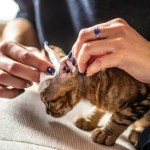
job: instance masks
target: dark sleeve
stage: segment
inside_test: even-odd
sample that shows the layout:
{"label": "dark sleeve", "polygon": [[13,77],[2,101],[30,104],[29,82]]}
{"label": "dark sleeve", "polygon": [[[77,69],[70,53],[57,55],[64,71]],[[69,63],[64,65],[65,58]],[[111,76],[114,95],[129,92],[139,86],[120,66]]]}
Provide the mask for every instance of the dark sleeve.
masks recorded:
{"label": "dark sleeve", "polygon": [[34,6],[32,0],[15,0],[15,1],[18,5],[19,6],[19,10],[16,17],[19,18],[24,18],[28,20],[34,25],[35,25],[35,21]]}

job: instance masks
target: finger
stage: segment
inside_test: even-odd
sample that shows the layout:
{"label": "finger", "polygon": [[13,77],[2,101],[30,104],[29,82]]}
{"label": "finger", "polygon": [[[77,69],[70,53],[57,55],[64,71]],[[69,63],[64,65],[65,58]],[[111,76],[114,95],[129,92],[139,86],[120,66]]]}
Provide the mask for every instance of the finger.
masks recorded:
{"label": "finger", "polygon": [[37,70],[35,70],[28,66],[22,64],[4,56],[0,59],[0,69],[5,71],[6,72],[7,72],[15,76],[26,80],[35,82],[39,82],[40,72]]}
{"label": "finger", "polygon": [[88,66],[86,74],[88,75],[86,76],[91,76],[96,73],[107,68],[118,67],[119,65],[120,60],[119,57],[115,56],[117,55],[111,54],[107,54],[109,55],[106,55],[102,57],[96,59],[93,63]]}
{"label": "finger", "polygon": [[5,87],[1,85],[0,86],[0,97],[3,98],[7,98],[11,99],[16,97],[25,92],[25,90],[23,89],[15,89],[17,88],[8,89]]}
{"label": "finger", "polygon": [[[119,34],[120,35],[123,33],[124,36],[125,29],[126,31],[125,26],[127,26],[126,22],[122,19],[119,18],[115,19],[109,21],[105,23],[96,25],[89,28],[83,29],[81,30],[77,39],[77,40],[74,45],[72,50],[73,54],[73,56],[77,59],[79,52],[83,44],[89,41],[97,40],[101,39],[110,38],[115,36],[116,38]],[[94,30],[98,28],[100,31],[98,38],[94,33]]]}
{"label": "finger", "polygon": [[7,86],[9,86],[20,89],[26,88],[31,86],[32,84],[32,82],[24,80],[20,78],[18,78],[10,74],[9,74],[6,72],[2,70],[0,70],[0,84]]}
{"label": "finger", "polygon": [[[8,56],[14,60],[15,60],[21,63],[28,65],[37,69],[43,72],[47,72],[47,68],[50,67],[50,68],[54,68],[54,65],[53,65],[49,62],[40,57],[39,57],[36,55],[35,55],[23,47],[13,43],[14,42],[4,42],[6,43],[2,44],[1,48],[2,48],[4,53]],[[10,50],[7,50],[8,49]]]}
{"label": "finger", "polygon": [[106,39],[102,40],[93,41],[83,44],[83,45],[80,51],[77,59],[77,63],[79,68],[79,71],[82,73],[84,73],[87,67],[87,63],[88,61],[91,57],[91,56],[95,55],[99,55],[99,57],[104,55],[107,54],[114,52],[118,44],[112,39]]}
{"label": "finger", "polygon": [[[75,43],[73,47],[73,55],[76,59],[78,56],[78,54],[83,44],[86,42],[95,40],[108,38],[115,34],[115,30],[113,26],[106,26],[105,24],[103,25],[97,25],[86,29],[82,29],[80,32],[76,42]],[[97,27],[99,28],[100,32],[99,36],[97,37],[95,36],[94,31]]]}
{"label": "finger", "polygon": [[46,54],[44,54],[39,51],[40,50],[34,47],[31,47],[25,46],[19,43],[16,43],[16,44],[24,49],[25,49],[38,57],[45,60],[48,60],[46,56],[44,55]]}

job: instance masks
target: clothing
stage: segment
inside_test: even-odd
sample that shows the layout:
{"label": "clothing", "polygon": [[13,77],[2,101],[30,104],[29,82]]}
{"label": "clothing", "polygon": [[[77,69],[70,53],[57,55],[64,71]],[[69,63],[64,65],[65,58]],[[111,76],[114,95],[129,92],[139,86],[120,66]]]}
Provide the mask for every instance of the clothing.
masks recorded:
{"label": "clothing", "polygon": [[137,1],[139,0],[128,0],[124,1],[116,0],[15,0],[19,4],[20,10],[17,15],[17,17],[22,17],[27,19],[31,21],[34,25],[37,31],[40,42],[43,48],[43,41],[47,41],[51,44],[59,46],[68,52],[71,50],[72,46],[76,39],[79,31],[83,28],[88,27],[100,23],[105,22],[118,17],[125,19],[129,24],[143,36],[148,40],[150,40],[150,5],[149,0]]}
{"label": "clothing", "polygon": [[139,150],[150,150],[150,127],[146,128],[140,136],[138,144],[139,148]]}
{"label": "clothing", "polygon": [[124,1],[116,0],[76,0],[15,0],[19,4],[20,10],[17,15],[17,17],[22,17],[27,19],[31,21],[34,25],[37,31],[42,48],[44,41],[48,41],[50,45],[51,44],[59,46],[68,52],[69,52],[71,48],[77,37],[78,33],[82,28],[89,27],[96,24],[104,22],[119,17],[124,19],[135,29],[143,36],[150,41],[150,25],[149,27],[150,21],[150,5],[149,0],[140,1],[134,0],[128,0]]}

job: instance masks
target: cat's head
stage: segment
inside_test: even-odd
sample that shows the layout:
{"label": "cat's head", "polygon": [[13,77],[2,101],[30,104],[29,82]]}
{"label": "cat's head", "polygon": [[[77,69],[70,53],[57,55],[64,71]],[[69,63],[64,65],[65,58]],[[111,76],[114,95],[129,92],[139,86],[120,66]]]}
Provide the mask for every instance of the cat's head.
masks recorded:
{"label": "cat's head", "polygon": [[45,91],[41,93],[41,98],[45,104],[46,106],[47,113],[53,116],[54,117],[60,117],[64,115],[73,108],[73,107],[79,100],[80,94],[80,90],[79,86],[80,82],[80,76],[77,68],[72,65],[71,61],[68,60],[66,56],[65,58],[61,59],[61,68],[59,74],[53,79],[52,79],[50,84]]}

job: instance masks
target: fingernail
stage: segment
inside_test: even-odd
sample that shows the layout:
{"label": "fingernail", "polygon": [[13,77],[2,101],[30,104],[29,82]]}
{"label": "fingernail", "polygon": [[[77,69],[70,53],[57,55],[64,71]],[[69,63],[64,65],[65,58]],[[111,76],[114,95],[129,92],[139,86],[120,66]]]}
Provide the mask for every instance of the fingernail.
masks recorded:
{"label": "fingernail", "polygon": [[87,74],[86,70],[83,74],[85,77]]}
{"label": "fingernail", "polygon": [[86,70],[84,73],[80,73],[84,76],[88,75],[87,74]]}
{"label": "fingernail", "polygon": [[67,56],[69,60],[70,60],[70,59],[72,56],[72,52],[71,50]]}
{"label": "fingernail", "polygon": [[26,85],[26,88],[30,87],[34,84],[32,82],[28,81]]}
{"label": "fingernail", "polygon": [[53,75],[55,73],[55,69],[53,68],[48,67],[47,70],[47,72]]}
{"label": "fingernail", "polygon": [[25,92],[25,90],[23,89],[19,89],[19,94],[21,94]]}
{"label": "fingernail", "polygon": [[72,65],[75,66],[76,62],[76,60],[73,56],[72,61]]}

